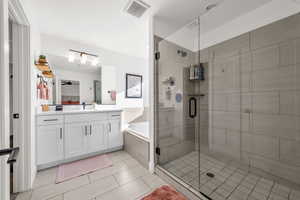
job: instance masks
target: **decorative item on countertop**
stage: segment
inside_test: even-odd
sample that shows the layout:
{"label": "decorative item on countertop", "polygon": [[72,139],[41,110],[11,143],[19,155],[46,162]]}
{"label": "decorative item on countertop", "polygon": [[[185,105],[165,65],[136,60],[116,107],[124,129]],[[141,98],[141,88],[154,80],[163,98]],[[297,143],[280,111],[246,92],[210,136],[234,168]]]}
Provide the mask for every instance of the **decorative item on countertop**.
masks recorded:
{"label": "decorative item on countertop", "polygon": [[49,106],[47,105],[41,105],[42,107],[42,111],[44,112],[48,112],[49,110]]}
{"label": "decorative item on countertop", "polygon": [[56,105],[55,107],[55,111],[62,111],[63,109],[63,105]]}
{"label": "decorative item on countertop", "polygon": [[39,70],[43,72],[46,71],[51,71],[47,61],[46,56],[42,55],[40,55],[38,61],[36,62],[35,63],[36,66]]}

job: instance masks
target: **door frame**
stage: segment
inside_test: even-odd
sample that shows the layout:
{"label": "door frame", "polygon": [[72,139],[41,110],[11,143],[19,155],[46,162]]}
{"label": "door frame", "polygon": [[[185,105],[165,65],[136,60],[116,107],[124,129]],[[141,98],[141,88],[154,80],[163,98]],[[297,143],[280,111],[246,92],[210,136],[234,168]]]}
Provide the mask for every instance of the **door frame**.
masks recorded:
{"label": "door frame", "polygon": [[[10,147],[9,146],[9,94],[9,37],[8,32],[9,34],[9,23],[8,0],[2,0],[0,3],[0,63],[0,147],[1,149]],[[4,156],[0,158],[0,200],[9,200],[9,195],[10,197],[9,190],[10,192],[9,185],[9,167],[6,162],[8,156]]]}
{"label": "door frame", "polygon": [[[19,79],[15,85],[13,93],[18,95],[14,100],[13,104],[14,106],[13,112],[20,114],[20,118],[16,120],[13,120],[14,129],[19,131],[14,136],[14,145],[20,147],[20,151],[17,163],[14,164],[14,192],[18,192],[25,191],[31,188],[33,180],[32,169],[35,169],[35,163],[31,163],[33,154],[31,152],[32,136],[33,138],[31,125],[32,121],[32,116],[31,83],[31,66],[30,35],[30,25],[22,6],[19,0],[0,0],[0,7],[0,34],[0,105],[0,148],[9,148],[9,129],[10,125],[9,98],[9,25],[8,21],[10,17],[15,24],[13,31],[13,40],[15,40],[13,55],[13,61],[15,65],[14,70],[16,72]],[[8,200],[10,195],[9,182],[9,167],[6,163],[6,158],[1,158],[0,173],[0,198],[4,200]]]}

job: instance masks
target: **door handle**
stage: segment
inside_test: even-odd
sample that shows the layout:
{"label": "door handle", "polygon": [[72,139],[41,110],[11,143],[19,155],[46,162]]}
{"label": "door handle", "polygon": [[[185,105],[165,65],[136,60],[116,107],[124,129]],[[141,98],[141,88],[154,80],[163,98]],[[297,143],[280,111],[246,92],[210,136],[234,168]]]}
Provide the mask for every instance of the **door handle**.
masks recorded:
{"label": "door handle", "polygon": [[20,149],[18,148],[20,147],[14,147],[16,148],[12,148],[0,150],[0,156],[9,155],[9,157],[7,161],[7,164],[11,164],[17,161],[16,160],[16,159],[18,155]]}
{"label": "door handle", "polygon": [[109,132],[111,132],[111,123],[109,123]]}
{"label": "door handle", "polygon": [[87,126],[85,126],[85,136],[87,136]]}
{"label": "door handle", "polygon": [[58,119],[46,119],[43,121],[48,122],[58,121]]}
{"label": "door handle", "polygon": [[60,137],[61,141],[63,138],[62,132],[62,128],[60,128]]}
{"label": "door handle", "polygon": [[[191,97],[189,100],[189,115],[191,118],[195,118],[197,115],[197,99],[195,97]],[[194,102],[194,112],[192,109],[192,105]]]}
{"label": "door handle", "polygon": [[90,125],[90,135],[92,135],[92,125]]}

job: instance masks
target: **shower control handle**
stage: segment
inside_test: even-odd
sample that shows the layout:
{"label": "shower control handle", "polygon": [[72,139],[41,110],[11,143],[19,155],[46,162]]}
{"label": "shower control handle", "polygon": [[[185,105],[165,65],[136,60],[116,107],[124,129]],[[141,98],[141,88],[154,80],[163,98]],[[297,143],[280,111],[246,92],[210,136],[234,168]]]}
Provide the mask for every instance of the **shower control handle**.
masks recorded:
{"label": "shower control handle", "polygon": [[[197,115],[197,99],[195,97],[191,97],[189,100],[189,114],[190,118],[195,118]],[[195,105],[193,107],[195,108],[193,109],[192,110],[192,105]]]}
{"label": "shower control handle", "polygon": [[251,114],[252,113],[251,109],[246,109],[245,108],[244,113]]}

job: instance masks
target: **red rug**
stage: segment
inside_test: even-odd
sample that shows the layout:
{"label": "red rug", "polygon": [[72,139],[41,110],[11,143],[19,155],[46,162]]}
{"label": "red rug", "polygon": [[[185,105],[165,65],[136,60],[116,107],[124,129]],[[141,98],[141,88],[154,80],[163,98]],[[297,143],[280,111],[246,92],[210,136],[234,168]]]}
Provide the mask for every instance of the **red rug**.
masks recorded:
{"label": "red rug", "polygon": [[189,200],[186,198],[181,194],[176,191],[176,190],[169,186],[163,186],[157,189],[149,195],[143,198],[142,200]]}

